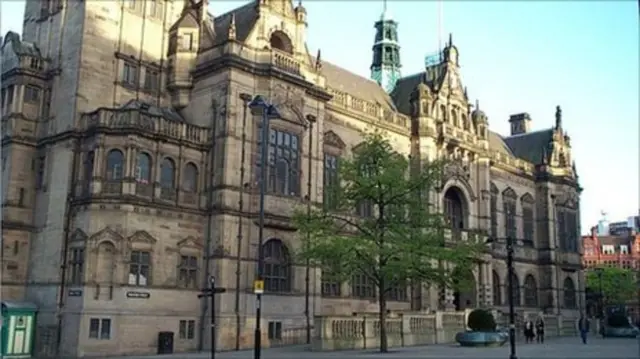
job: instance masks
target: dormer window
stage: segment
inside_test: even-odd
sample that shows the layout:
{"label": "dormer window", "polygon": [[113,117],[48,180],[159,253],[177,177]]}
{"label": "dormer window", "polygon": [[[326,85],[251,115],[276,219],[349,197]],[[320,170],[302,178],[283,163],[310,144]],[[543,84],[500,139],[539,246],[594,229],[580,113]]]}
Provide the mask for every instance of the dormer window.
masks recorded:
{"label": "dormer window", "polygon": [[41,67],[41,61],[37,58],[33,57],[31,58],[30,59],[30,68],[33,69],[39,70],[43,67]]}
{"label": "dormer window", "polygon": [[270,44],[272,49],[275,49],[292,54],[293,52],[293,45],[290,39],[284,32],[280,31],[275,31],[270,38]]}

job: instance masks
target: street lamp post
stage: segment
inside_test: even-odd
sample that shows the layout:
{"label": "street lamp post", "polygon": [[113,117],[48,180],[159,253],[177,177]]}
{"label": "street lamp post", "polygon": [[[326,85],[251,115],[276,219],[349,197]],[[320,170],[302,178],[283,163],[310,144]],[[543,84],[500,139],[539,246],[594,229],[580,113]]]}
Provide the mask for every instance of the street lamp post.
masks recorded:
{"label": "street lamp post", "polygon": [[599,292],[598,301],[599,305],[599,309],[598,314],[600,319],[604,319],[604,298],[602,282],[603,269],[601,268],[596,268],[595,271],[598,278]]}
{"label": "street lamp post", "polygon": [[[311,207],[312,199],[311,195],[312,187],[312,177],[311,179],[313,160],[313,125],[316,121],[316,116],[312,115],[307,115],[306,118],[309,125],[308,129],[309,133],[308,154],[307,190],[307,218],[311,217]],[[310,261],[308,257],[306,260],[305,277],[305,307],[306,329],[306,343],[311,344],[311,323],[310,300]],[[310,239],[310,233],[307,233],[307,243]]]}
{"label": "street lamp post", "polygon": [[[517,359],[516,352],[516,345],[515,338],[516,334],[515,325],[515,314],[514,291],[514,286],[515,284],[513,280],[515,276],[514,261],[514,240],[510,235],[506,239],[507,258],[508,280],[508,293],[509,315],[509,334],[510,354],[509,359]],[[498,242],[498,238],[494,238],[490,237],[485,243],[493,243]]]}
{"label": "street lamp post", "polygon": [[[249,104],[249,108],[254,116],[261,116],[261,135],[260,185],[259,206],[259,222],[258,245],[258,257],[257,280],[263,282],[263,277],[264,258],[263,251],[265,208],[266,180],[267,176],[268,152],[269,124],[270,119],[280,117],[276,107],[270,104],[261,96],[257,95]],[[256,292],[256,326],[254,336],[254,359],[260,359],[261,355],[261,310],[262,290]]]}

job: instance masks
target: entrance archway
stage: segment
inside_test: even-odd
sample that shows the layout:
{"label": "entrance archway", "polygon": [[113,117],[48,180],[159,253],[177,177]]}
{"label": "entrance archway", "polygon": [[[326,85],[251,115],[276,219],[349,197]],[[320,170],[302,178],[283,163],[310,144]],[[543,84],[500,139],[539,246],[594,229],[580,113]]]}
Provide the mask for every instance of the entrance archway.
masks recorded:
{"label": "entrance archway", "polygon": [[469,308],[475,308],[477,303],[477,286],[474,274],[471,270],[457,268],[453,271],[454,281],[454,303],[456,310],[463,310]]}

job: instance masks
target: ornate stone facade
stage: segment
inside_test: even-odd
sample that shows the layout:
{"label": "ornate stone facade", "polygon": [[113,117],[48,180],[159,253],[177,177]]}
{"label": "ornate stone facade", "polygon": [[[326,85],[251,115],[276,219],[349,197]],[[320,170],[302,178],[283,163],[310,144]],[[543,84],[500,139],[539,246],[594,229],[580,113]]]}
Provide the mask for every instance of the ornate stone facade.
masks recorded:
{"label": "ornate stone facade", "polygon": [[[518,308],[570,311],[580,308],[583,286],[578,236],[579,188],[572,163],[570,140],[562,126],[560,108],[553,129],[530,132],[528,115],[512,116],[514,135],[503,137],[489,130],[487,117],[478,106],[471,106],[458,71],[458,51],[451,40],[435,62],[416,75],[400,78],[389,95],[379,85],[306,52],[306,9],[281,0],[258,0],[215,18],[206,11],[207,1],[151,1],[27,1],[23,36],[7,33],[2,43],[2,147],[3,207],[2,298],[31,301],[39,305],[39,351],[59,347],[61,356],[154,352],[159,331],[174,331],[177,352],[209,347],[208,320],[211,307],[196,296],[211,274],[227,292],[219,296],[215,311],[219,319],[218,349],[244,348],[253,345],[255,299],[251,291],[258,251],[258,209],[259,119],[246,110],[248,98],[259,93],[275,104],[283,116],[271,122],[269,152],[264,251],[267,295],[263,298],[264,343],[273,345],[305,331],[305,315],[332,315],[376,310],[372,289],[367,281],[334,284],[322,281],[320,270],[307,271],[292,256],[299,242],[289,219],[294,208],[308,201],[323,202],[323,186],[334,178],[336,160],[349,154],[367,128],[385,129],[398,151],[427,160],[444,156],[458,161],[448,170],[448,180],[430,200],[452,220],[452,234],[462,239],[481,233],[518,238],[515,252]],[[481,305],[503,308],[506,304],[504,246],[497,243],[481,260],[473,274],[477,289],[466,294],[419,286],[394,295],[390,310],[448,308]],[[305,285],[308,279],[311,299],[308,314],[305,308]],[[308,114],[318,119],[310,127]],[[58,343],[54,328],[62,328]]]}

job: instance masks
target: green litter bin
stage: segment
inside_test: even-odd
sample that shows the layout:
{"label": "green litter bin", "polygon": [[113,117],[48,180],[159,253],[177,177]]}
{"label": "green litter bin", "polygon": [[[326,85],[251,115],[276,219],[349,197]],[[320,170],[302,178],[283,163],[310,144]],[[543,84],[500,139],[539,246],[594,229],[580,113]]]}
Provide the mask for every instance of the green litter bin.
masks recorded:
{"label": "green litter bin", "polygon": [[34,345],[34,337],[36,320],[37,306],[31,303],[24,302],[2,301],[1,304],[2,323],[1,330],[2,359],[31,358]]}

